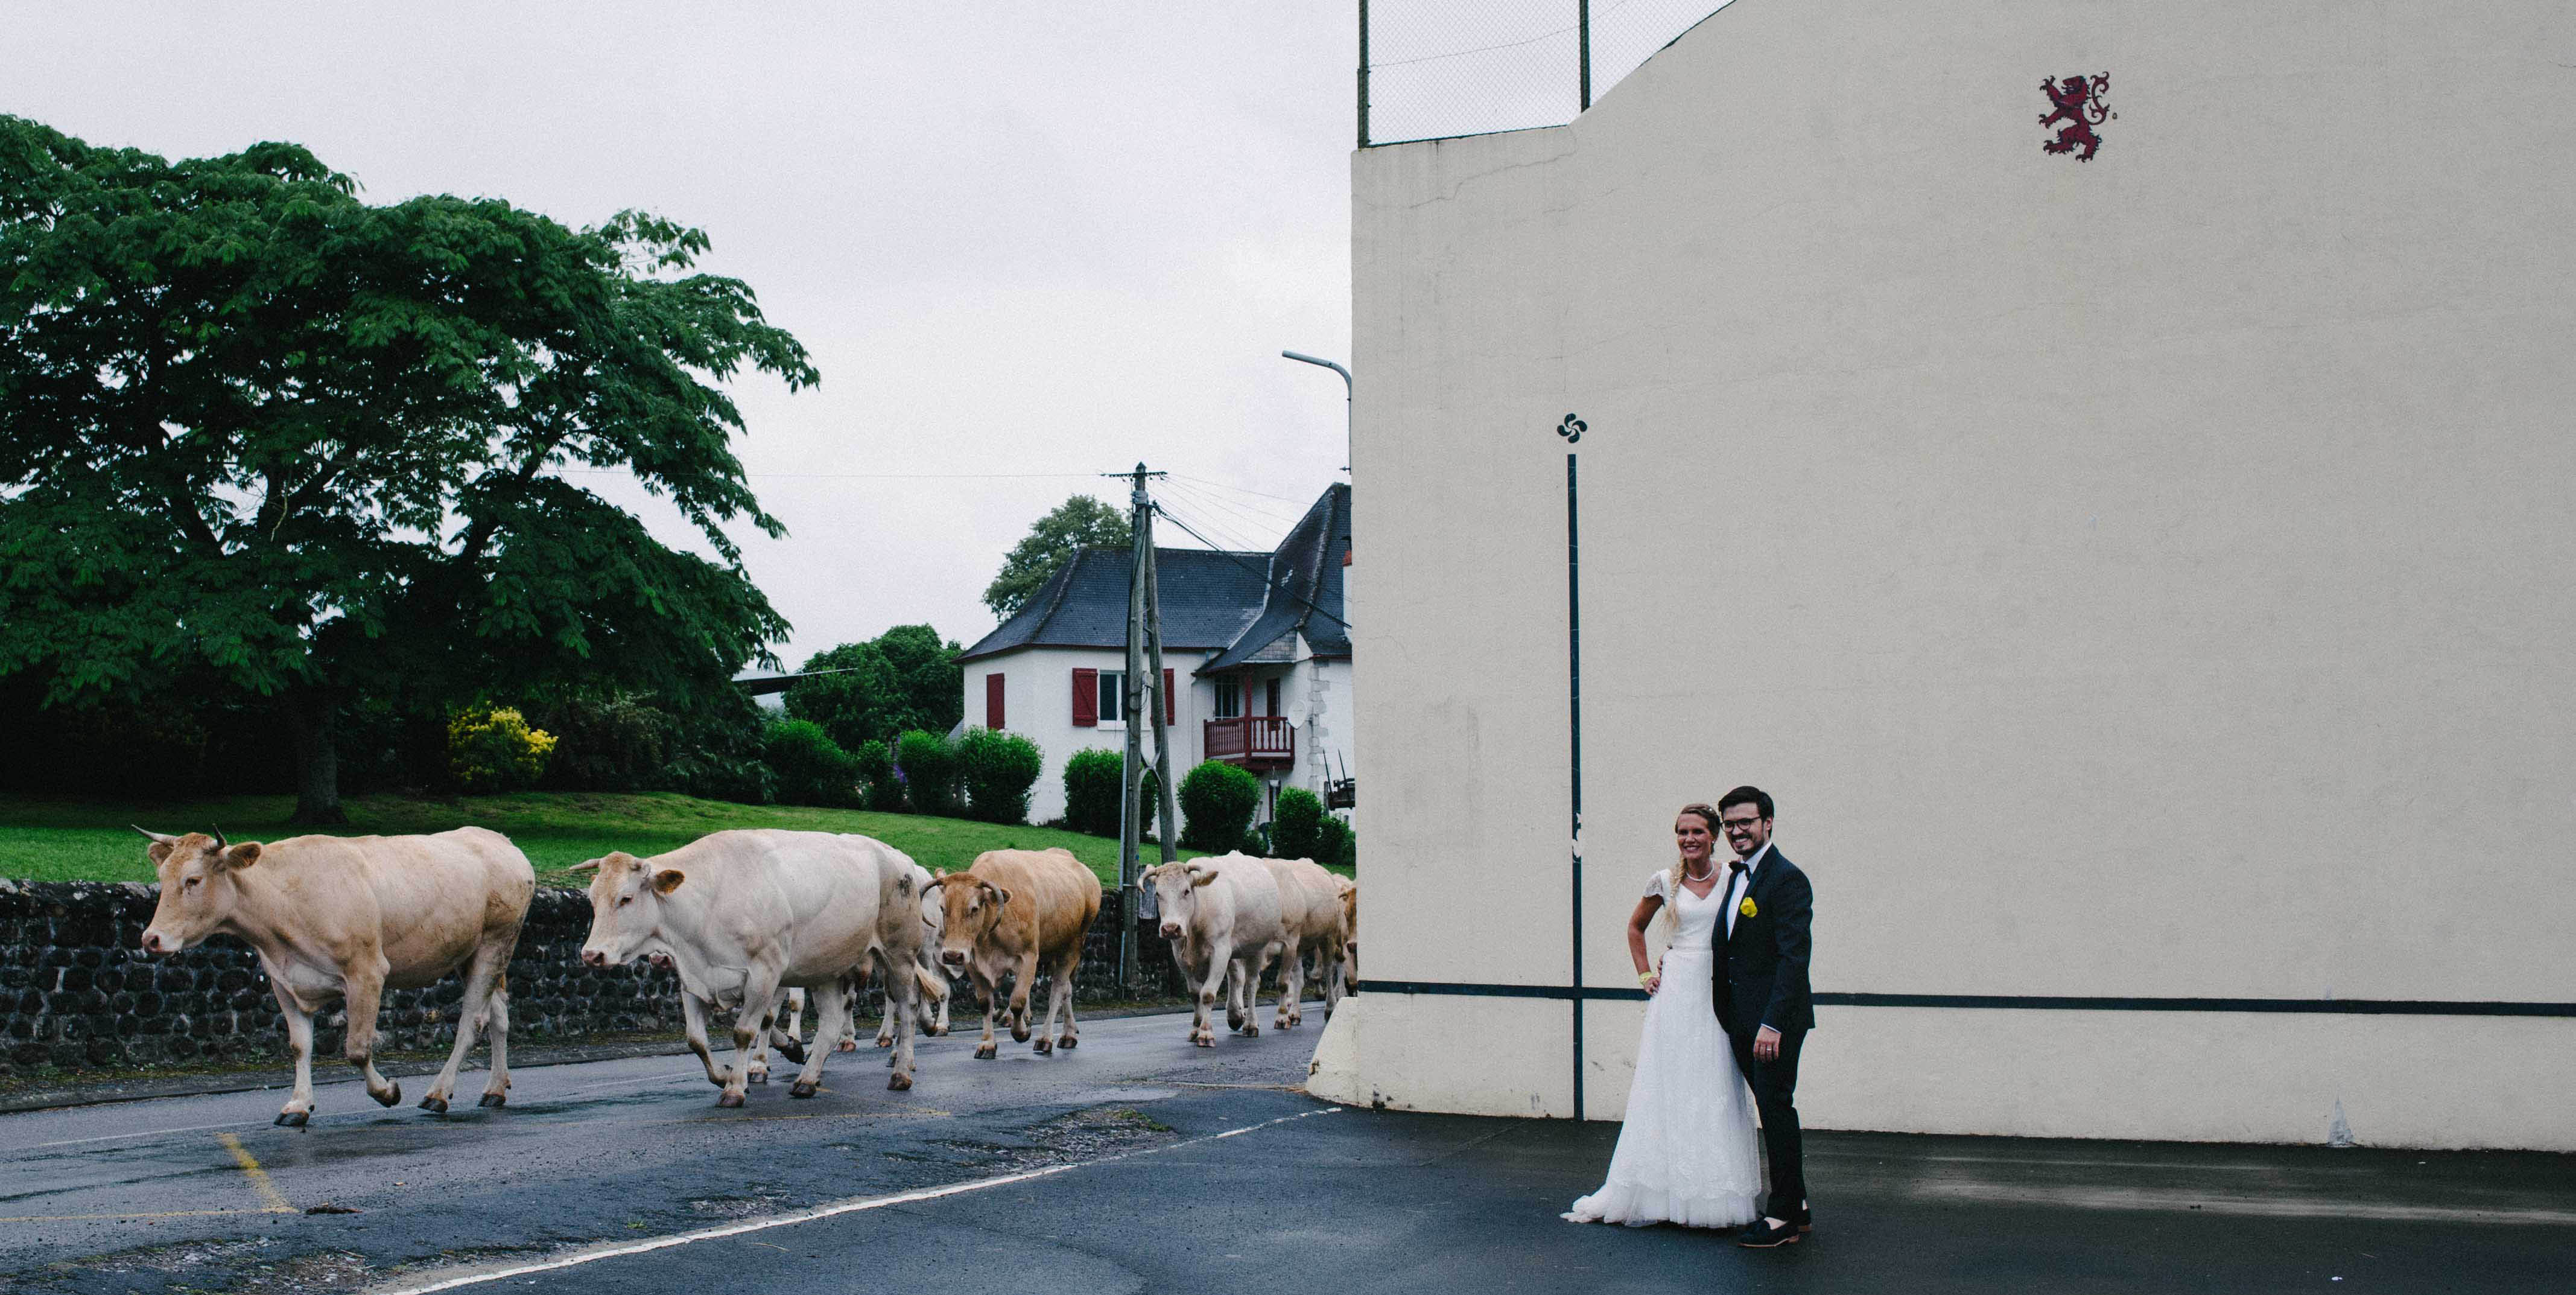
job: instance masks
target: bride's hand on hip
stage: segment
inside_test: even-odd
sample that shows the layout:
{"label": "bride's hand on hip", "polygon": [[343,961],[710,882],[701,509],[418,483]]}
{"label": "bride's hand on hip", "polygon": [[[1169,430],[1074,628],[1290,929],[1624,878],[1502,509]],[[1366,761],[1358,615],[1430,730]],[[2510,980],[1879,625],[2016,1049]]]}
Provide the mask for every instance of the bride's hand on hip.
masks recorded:
{"label": "bride's hand on hip", "polygon": [[1659,973],[1649,973],[1641,972],[1639,977],[1642,986],[1651,998],[1659,992],[1661,978]]}

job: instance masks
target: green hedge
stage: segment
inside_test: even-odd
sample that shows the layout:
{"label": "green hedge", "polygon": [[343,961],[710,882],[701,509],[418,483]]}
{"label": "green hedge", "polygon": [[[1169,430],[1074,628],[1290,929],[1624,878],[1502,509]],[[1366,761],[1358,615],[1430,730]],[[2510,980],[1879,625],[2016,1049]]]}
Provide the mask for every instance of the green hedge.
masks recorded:
{"label": "green hedge", "polygon": [[957,807],[957,762],[955,749],[943,736],[912,729],[901,734],[894,750],[910,812],[952,817]]}
{"label": "green hedge", "polygon": [[1311,792],[1298,786],[1281,789],[1274,807],[1269,842],[1278,858],[1289,859],[1305,858],[1326,862],[1321,852],[1322,824],[1327,816],[1323,802]]}
{"label": "green hedge", "polygon": [[968,729],[955,748],[960,780],[965,791],[970,817],[989,823],[1025,823],[1032,789],[1043,768],[1043,755],[1034,743],[1018,734],[999,733],[978,727]]}
{"label": "green hedge", "polygon": [[882,740],[868,739],[852,752],[862,798],[867,809],[883,812],[901,812],[905,809],[903,784],[896,776],[892,749]]}
{"label": "green hedge", "polygon": [[858,762],[834,742],[820,725],[807,720],[783,719],[769,723],[764,735],[764,759],[777,776],[777,795],[780,802],[821,807],[847,807],[857,804]]}
{"label": "green hedge", "polygon": [[1242,847],[1261,799],[1261,782],[1246,770],[1219,760],[1207,760],[1192,769],[1181,782],[1177,796],[1184,823],[1180,844],[1185,848],[1221,853]]}

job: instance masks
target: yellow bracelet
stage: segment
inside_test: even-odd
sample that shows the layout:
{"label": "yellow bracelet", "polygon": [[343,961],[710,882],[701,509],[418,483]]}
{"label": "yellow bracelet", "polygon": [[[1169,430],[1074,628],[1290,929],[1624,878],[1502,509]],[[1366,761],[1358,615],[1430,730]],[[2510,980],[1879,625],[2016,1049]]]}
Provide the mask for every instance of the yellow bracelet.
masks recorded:
{"label": "yellow bracelet", "polygon": [[1654,973],[1650,972],[1638,972],[1638,980],[1641,986],[1649,986],[1654,979]]}

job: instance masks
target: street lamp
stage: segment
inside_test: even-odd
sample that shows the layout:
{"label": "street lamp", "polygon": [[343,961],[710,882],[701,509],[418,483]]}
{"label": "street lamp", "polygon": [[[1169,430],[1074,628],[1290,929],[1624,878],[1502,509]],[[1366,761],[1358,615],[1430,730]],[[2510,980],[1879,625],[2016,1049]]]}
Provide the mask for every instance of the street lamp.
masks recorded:
{"label": "street lamp", "polygon": [[1351,445],[1350,441],[1352,390],[1352,378],[1348,369],[1338,363],[1292,351],[1283,350],[1281,354],[1284,358],[1328,368],[1339,374],[1346,386],[1346,463],[1342,471],[1350,472]]}

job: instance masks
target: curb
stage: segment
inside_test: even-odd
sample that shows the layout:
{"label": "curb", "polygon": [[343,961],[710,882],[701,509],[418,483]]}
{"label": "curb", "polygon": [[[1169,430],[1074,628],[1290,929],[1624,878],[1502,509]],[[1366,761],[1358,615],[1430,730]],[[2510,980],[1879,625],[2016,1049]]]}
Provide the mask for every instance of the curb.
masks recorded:
{"label": "curb", "polygon": [[[0,1115],[125,1102],[292,1088],[294,1073],[291,1066],[272,1069],[220,1071],[65,1086],[0,1095]],[[672,1035],[600,1044],[513,1045],[512,1070],[644,1057],[689,1055],[683,1035]],[[378,1061],[378,1072],[393,1080],[435,1075],[444,1067],[444,1055]],[[1082,1015],[1094,1020],[1187,1013],[1191,1008],[1164,1004],[1087,1008]],[[326,1074],[324,1061],[317,1056],[313,1084],[318,1088],[359,1082],[361,1076],[334,1057]],[[489,1067],[468,1065],[461,1074]]]}

